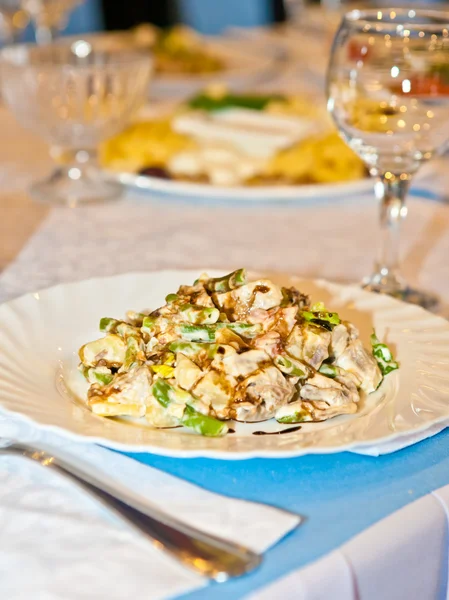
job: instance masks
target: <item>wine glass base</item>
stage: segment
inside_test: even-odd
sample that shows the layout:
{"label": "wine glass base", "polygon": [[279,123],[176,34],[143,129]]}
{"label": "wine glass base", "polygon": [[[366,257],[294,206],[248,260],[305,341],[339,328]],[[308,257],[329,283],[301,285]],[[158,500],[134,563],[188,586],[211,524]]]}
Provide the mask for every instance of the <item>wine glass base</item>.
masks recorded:
{"label": "wine glass base", "polygon": [[412,288],[407,285],[395,288],[386,286],[372,281],[371,280],[362,282],[362,286],[365,290],[373,292],[386,294],[405,302],[408,303],[420,306],[432,312],[438,312],[441,306],[440,298],[434,294]]}
{"label": "wine glass base", "polygon": [[72,207],[88,204],[105,202],[117,199],[122,195],[124,190],[122,185],[118,183],[104,180],[96,170],[91,170],[87,172],[76,167],[70,168],[59,168],[46,180],[33,184],[30,190],[30,195],[38,202],[61,205]]}

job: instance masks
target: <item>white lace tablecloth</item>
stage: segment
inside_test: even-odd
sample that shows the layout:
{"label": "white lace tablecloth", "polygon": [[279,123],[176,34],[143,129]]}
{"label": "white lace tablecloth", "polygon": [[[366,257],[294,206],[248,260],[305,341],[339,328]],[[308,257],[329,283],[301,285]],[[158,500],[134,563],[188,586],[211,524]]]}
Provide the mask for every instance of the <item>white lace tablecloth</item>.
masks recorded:
{"label": "white lace tablecloth", "polygon": [[[342,281],[356,281],[369,272],[375,257],[378,242],[377,207],[373,198],[364,198],[279,206],[208,205],[204,202],[182,202],[166,199],[151,200],[130,195],[126,200],[101,206],[93,206],[74,210],[59,208],[53,210],[11,266],[6,269],[0,281],[0,296],[2,300],[57,283],[131,271],[141,271],[168,268],[219,268],[230,269],[244,265],[251,269],[290,272],[306,277],[319,277]],[[402,250],[405,274],[411,283],[436,292],[449,300],[449,206],[426,200],[412,199],[409,203],[409,217],[404,226]]]}

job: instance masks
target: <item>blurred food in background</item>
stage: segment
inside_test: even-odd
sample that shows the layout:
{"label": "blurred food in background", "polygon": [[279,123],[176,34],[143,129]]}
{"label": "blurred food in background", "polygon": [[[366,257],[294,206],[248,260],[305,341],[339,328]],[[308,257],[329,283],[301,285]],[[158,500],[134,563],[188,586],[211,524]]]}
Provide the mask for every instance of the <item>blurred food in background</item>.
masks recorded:
{"label": "blurred food in background", "polygon": [[139,173],[150,176],[222,186],[291,185],[316,184],[351,181],[363,178],[366,174],[362,161],[348,148],[335,131],[324,109],[305,97],[274,94],[231,94],[224,88],[215,87],[177,106],[171,115],[135,123],[124,132],[105,143],[101,149],[102,164],[106,169],[121,172]]}
{"label": "blurred food in background", "polygon": [[94,36],[105,45],[112,48],[125,47],[132,45],[152,51],[155,61],[155,73],[160,74],[171,74],[175,75],[216,73],[222,71],[226,68],[226,64],[222,57],[212,51],[205,42],[203,38],[192,29],[183,25],[177,25],[170,28],[162,29],[150,24],[142,24],[129,31],[120,31]]}
{"label": "blurred food in background", "polygon": [[249,40],[236,39],[230,36],[215,38],[201,35],[186,26],[179,25],[162,29],[150,24],[144,24],[127,31],[118,31],[88,35],[82,38],[98,47],[107,50],[117,50],[135,47],[146,51],[154,58],[155,76],[151,88],[151,96],[168,100],[188,98],[219,80],[231,88],[239,90],[254,86],[274,76],[279,70],[279,55],[278,48],[269,48],[262,56]]}
{"label": "blurred food in background", "polygon": [[[202,38],[191,29],[182,25],[178,25],[166,30],[159,30],[153,50],[154,52],[156,73],[171,74],[202,74],[219,72],[224,70],[226,66],[224,61],[220,56],[216,55],[204,45]],[[139,28],[137,28],[135,35],[139,37]]]}

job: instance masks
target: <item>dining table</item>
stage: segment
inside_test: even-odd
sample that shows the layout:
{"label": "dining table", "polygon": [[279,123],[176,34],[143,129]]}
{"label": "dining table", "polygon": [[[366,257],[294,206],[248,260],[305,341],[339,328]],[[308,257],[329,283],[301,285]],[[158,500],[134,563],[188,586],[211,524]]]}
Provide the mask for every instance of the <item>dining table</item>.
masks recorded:
{"label": "dining table", "polygon": [[[134,577],[132,561],[127,562],[127,539],[122,539],[120,568],[108,578],[96,576],[102,557],[83,572],[79,558],[72,568],[90,583],[79,587],[76,579],[52,592],[47,584],[52,570],[37,559],[39,544],[30,543],[13,562],[6,550],[15,528],[6,522],[20,522],[20,511],[14,507],[4,490],[16,488],[18,495],[30,476],[25,471],[1,470],[5,459],[0,456],[0,597],[9,600],[22,598],[78,600],[86,598],[183,598],[190,600],[250,599],[255,600],[441,600],[449,598],[449,434],[444,422],[402,444],[379,445],[368,453],[346,452],[285,458],[256,458],[237,460],[202,458],[179,458],[139,452],[122,453],[140,467],[163,473],[215,494],[274,507],[302,517],[300,525],[288,531],[265,551],[261,566],[249,574],[224,583],[190,582],[174,594],[152,588],[151,577]],[[257,272],[293,274],[308,279],[323,279],[343,283],[356,283],[369,273],[379,245],[378,207],[373,190],[366,193],[267,201],[185,197],[127,189],[121,200],[83,206],[54,206],[33,201],[27,191],[31,183],[51,170],[52,162],[45,142],[20,126],[4,106],[0,106],[0,129],[3,141],[0,147],[0,302],[4,302],[52,286],[96,277],[167,269],[230,270],[244,266]],[[441,298],[440,315],[449,317],[449,158],[444,156],[429,162],[414,182],[407,205],[409,212],[402,229],[402,262],[404,275],[411,284],[437,294]],[[92,508],[80,502],[70,513],[55,505],[61,519],[89,523]],[[293,81],[294,66],[288,64],[267,86],[280,88]],[[73,558],[67,546],[59,548],[58,568],[69,572]],[[36,574],[33,596],[23,574],[29,572]],[[100,515],[107,525],[108,517],[104,510]],[[116,584],[119,577],[127,586]]]}

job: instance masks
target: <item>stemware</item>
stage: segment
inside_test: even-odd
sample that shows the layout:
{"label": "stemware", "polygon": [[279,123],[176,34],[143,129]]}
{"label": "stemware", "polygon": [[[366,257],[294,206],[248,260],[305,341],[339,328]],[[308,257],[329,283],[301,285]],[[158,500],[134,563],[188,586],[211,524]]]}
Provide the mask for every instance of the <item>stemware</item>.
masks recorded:
{"label": "stemware", "polygon": [[410,288],[401,276],[399,266],[399,232],[401,221],[407,215],[406,196],[413,176],[422,164],[444,150],[449,140],[449,13],[430,10],[406,9],[372,9],[351,11],[344,17],[334,40],[328,72],[327,96],[329,109],[340,132],[348,144],[365,161],[370,173],[375,179],[375,192],[380,204],[380,223],[381,229],[380,250],[374,274],[363,282],[369,290],[390,294],[431,309],[436,307],[437,299],[431,294]]}
{"label": "stemware", "polygon": [[69,14],[77,5],[83,4],[84,0],[21,0],[22,8],[28,12],[34,22],[36,39],[37,43],[42,44],[46,44],[54,41],[62,29],[66,27]]}
{"label": "stemware", "polygon": [[106,181],[96,166],[95,156],[98,143],[120,132],[146,100],[150,76],[152,72],[152,59],[149,52],[132,49],[99,49],[86,40],[73,40],[44,46],[20,45],[4,48],[0,53],[1,81],[4,100],[20,122],[43,137],[58,154],[65,157],[65,164],[60,165],[49,179],[32,185],[31,193],[37,200],[74,205],[78,203],[103,200],[118,196],[122,190],[118,184]]}

